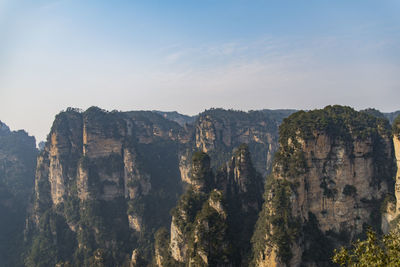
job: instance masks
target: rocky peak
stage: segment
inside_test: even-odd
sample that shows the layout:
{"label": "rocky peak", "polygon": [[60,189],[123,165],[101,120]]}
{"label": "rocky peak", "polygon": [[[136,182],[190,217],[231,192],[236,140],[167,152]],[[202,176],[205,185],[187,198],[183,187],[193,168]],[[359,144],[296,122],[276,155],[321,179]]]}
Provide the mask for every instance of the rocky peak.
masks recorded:
{"label": "rocky peak", "polygon": [[388,222],[393,221],[396,217],[399,218],[400,214],[400,115],[398,116],[397,116],[393,123],[392,127],[393,135],[393,141],[395,154],[397,169],[395,187],[395,198],[396,196],[395,210],[394,212],[389,210],[388,211],[389,219],[388,217]]}
{"label": "rocky peak", "polygon": [[10,131],[8,126],[0,121],[0,209],[2,218],[0,224],[0,235],[2,242],[0,242],[0,259],[1,265],[8,266],[18,266],[23,265],[19,256],[22,251],[23,246],[23,242],[21,233],[23,232],[29,200],[33,190],[36,160],[37,152],[34,137],[30,136],[23,130],[15,131]]}
{"label": "rocky peak", "polygon": [[190,180],[193,187],[193,188],[196,192],[203,191],[203,192],[209,190],[209,188],[213,178],[213,176],[210,163],[210,158],[206,153],[202,152],[196,152],[193,154],[192,161],[191,176]]}
{"label": "rocky peak", "polygon": [[[179,135],[182,129],[177,123],[164,119],[161,115],[144,112],[128,113],[114,111],[110,112],[94,107],[84,111],[69,109],[57,115],[44,148],[39,157],[35,182],[35,195],[34,206],[27,227],[27,240],[33,244],[36,240],[40,240],[41,244],[53,243],[64,249],[48,252],[56,255],[51,259],[36,255],[32,250],[28,257],[34,265],[44,264],[50,266],[65,260],[80,265],[81,259],[89,260],[96,257],[97,248],[107,252],[103,255],[105,260],[113,265],[124,265],[123,261],[130,256],[136,248],[148,262],[150,251],[137,248],[144,248],[142,244],[152,239],[153,229],[170,224],[169,211],[175,203],[180,192],[179,165],[178,159]],[[66,237],[70,239],[68,250],[60,245]],[[49,226],[58,224],[59,228],[53,229]]]}
{"label": "rocky peak", "polygon": [[272,158],[277,148],[277,138],[279,121],[274,119],[272,113],[260,111],[254,111],[246,112],[230,110],[216,109],[210,109],[200,114],[194,124],[194,149],[208,153],[212,159],[211,164],[213,168],[218,168],[225,163],[231,158],[233,149],[244,143],[248,144],[249,148],[255,168],[263,175],[267,174],[272,162]]}
{"label": "rocky peak", "polygon": [[256,186],[251,183],[260,183],[261,181],[260,177],[256,177],[257,175],[252,163],[249,150],[247,144],[242,144],[235,152],[230,162],[229,169],[230,177],[232,177],[239,193],[247,193],[251,188],[249,187]]}
{"label": "rocky peak", "polygon": [[[205,187],[203,183],[192,183],[192,187],[183,195],[174,211],[171,225],[170,246],[172,259],[182,263],[187,263],[191,265],[220,266],[247,264],[247,255],[250,250],[250,240],[261,204],[261,189],[262,179],[252,166],[250,154],[246,145],[242,145],[234,152],[231,160],[225,164],[225,168],[217,173],[214,182]],[[192,174],[196,179],[190,178],[195,181],[204,181],[204,177],[212,178],[213,174],[210,168],[210,158],[205,152],[196,152],[193,158]]]}
{"label": "rocky peak", "polygon": [[260,266],[274,265],[279,266],[310,266],[329,263],[329,251],[340,244],[346,244],[363,232],[365,225],[370,225],[380,230],[380,206],[390,189],[394,167],[390,128],[387,121],[362,112],[357,112],[350,108],[338,106],[329,106],[322,110],[295,113],[285,120],[280,127],[280,147],[276,157],[273,174],[265,192],[265,202],[260,220],[264,222],[258,235],[263,236],[264,248],[256,252],[256,263]]}

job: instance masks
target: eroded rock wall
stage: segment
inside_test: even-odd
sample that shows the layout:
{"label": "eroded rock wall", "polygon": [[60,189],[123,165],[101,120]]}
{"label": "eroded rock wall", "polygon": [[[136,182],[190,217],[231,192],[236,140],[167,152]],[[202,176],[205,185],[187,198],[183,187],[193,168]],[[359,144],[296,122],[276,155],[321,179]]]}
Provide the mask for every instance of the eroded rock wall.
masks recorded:
{"label": "eroded rock wall", "polygon": [[[65,247],[60,242],[65,238],[71,238],[71,247],[65,250],[61,249],[54,251],[55,255],[54,259],[45,259],[31,253],[27,260],[35,264],[42,263],[51,264],[65,261],[81,264],[92,257],[101,258],[113,265],[123,264],[126,259],[125,255],[129,255],[154,234],[153,229],[168,224],[169,218],[168,211],[172,208],[181,189],[179,173],[178,151],[179,135],[182,127],[157,115],[140,112],[133,113],[108,112],[92,107],[86,111],[68,110],[57,115],[45,146],[38,159],[35,186],[34,204],[26,230],[28,242],[46,242],[55,243],[57,247]],[[136,258],[148,258],[147,252],[138,248]],[[161,167],[159,162],[164,162],[166,158],[171,160]],[[153,219],[155,212],[160,212],[159,216]],[[68,231],[62,229],[62,225],[67,225]],[[50,229],[53,225],[57,225],[57,229]],[[160,211],[153,205],[160,205]],[[166,182],[160,184],[164,177]]]}
{"label": "eroded rock wall", "polygon": [[258,237],[262,248],[258,247],[254,260],[257,266],[301,266],[329,265],[333,248],[347,244],[361,234],[368,224],[380,230],[381,204],[393,185],[392,180],[393,168],[393,148],[390,127],[387,121],[343,107],[334,106],[319,110],[294,114],[284,121],[280,129],[280,148],[271,180],[266,188],[263,212],[260,217]]}

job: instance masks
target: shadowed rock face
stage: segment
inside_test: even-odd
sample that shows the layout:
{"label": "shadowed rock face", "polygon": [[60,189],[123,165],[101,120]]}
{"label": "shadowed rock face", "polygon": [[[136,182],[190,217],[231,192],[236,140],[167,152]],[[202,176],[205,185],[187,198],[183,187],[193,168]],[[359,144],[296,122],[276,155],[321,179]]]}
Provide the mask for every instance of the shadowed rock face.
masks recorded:
{"label": "shadowed rock face", "polygon": [[[40,262],[51,265],[58,262],[71,262],[83,264],[93,257],[102,257],[106,261],[122,265],[126,258],[132,258],[132,251],[135,250],[135,259],[141,258],[149,260],[150,251],[147,242],[152,242],[154,231],[162,226],[167,226],[171,220],[169,213],[182,191],[182,184],[191,184],[201,190],[215,181],[211,180],[204,183],[188,177],[196,172],[190,161],[194,150],[203,150],[217,156],[209,160],[209,167],[216,167],[229,160],[232,155],[232,150],[242,142],[249,143],[249,150],[256,153],[256,169],[266,172],[270,168],[272,153],[277,149],[277,122],[261,112],[246,113],[233,111],[213,110],[204,113],[191,125],[186,124],[182,126],[154,112],[107,112],[93,106],[84,112],[70,109],[57,115],[45,146],[38,157],[33,205],[27,225],[26,238],[32,245],[56,244],[48,250],[55,252],[52,259],[44,259],[32,249],[27,259],[32,264]],[[230,173],[236,168],[240,173],[249,171],[241,168],[240,158],[232,167]],[[66,239],[71,239],[71,246],[56,250]],[[244,183],[236,181],[243,190],[247,190]],[[230,176],[240,177],[239,172]],[[52,225],[57,225],[56,229],[51,230]],[[62,232],[63,226],[68,228]]]}
{"label": "shadowed rock face", "polygon": [[[163,246],[170,246],[170,260],[175,261],[174,265],[181,264],[188,264],[192,266],[247,266],[250,249],[250,241],[261,205],[262,185],[263,180],[252,165],[247,145],[242,145],[234,152],[232,157],[225,166],[214,175],[211,172],[208,155],[203,152],[194,153],[191,179],[195,182],[191,182],[192,186],[181,198],[173,212],[170,234],[170,242]],[[169,266],[164,262],[159,262],[157,266]],[[160,258],[160,253],[156,253],[155,258]]]}
{"label": "shadowed rock face", "polygon": [[272,118],[266,113],[259,111],[253,111],[248,113],[237,111],[228,111],[216,109],[207,111],[199,115],[195,123],[195,148],[208,153],[213,160],[212,166],[220,166],[230,159],[232,150],[243,143],[248,144],[251,153],[255,168],[264,176],[270,170],[273,155],[277,149],[278,142],[278,121]]}
{"label": "shadowed rock face", "polygon": [[[264,234],[266,238],[260,238],[260,243],[265,243],[256,252],[254,262],[259,266],[309,266],[330,264],[329,258],[334,247],[348,243],[364,231],[367,224],[380,229],[380,210],[381,204],[387,193],[391,192],[393,187],[392,177],[394,168],[393,160],[394,156],[390,127],[387,121],[343,107],[333,106],[321,110],[296,113],[284,121],[280,129],[280,149],[276,157],[273,174],[265,193],[265,202],[259,224],[264,230],[257,233],[259,235]],[[289,241],[289,245],[281,242],[281,237]],[[291,232],[291,236],[284,235]]]}
{"label": "shadowed rock face", "polygon": [[[388,193],[394,193],[393,177],[399,136],[393,138],[387,121],[346,107],[334,106],[320,110],[296,113],[283,121],[279,131],[280,138],[278,143],[278,123],[293,111],[260,111],[244,112],[215,109],[205,111],[195,118],[183,118],[176,115],[143,111],[133,112],[109,112],[93,107],[83,112],[71,109],[57,115],[45,146],[37,159],[34,197],[26,227],[25,237],[30,247],[26,259],[27,266],[52,266],[69,262],[78,266],[91,266],[95,264],[109,266],[145,266],[149,264],[160,266],[180,266],[185,264],[211,266],[327,266],[332,248],[348,243],[360,235],[368,224],[378,229],[381,225],[380,207]],[[390,224],[397,216],[399,205],[391,201],[381,226]],[[272,170],[272,174],[267,180],[263,206],[261,199],[264,177]],[[272,156],[278,150],[273,168]],[[0,125],[0,131],[7,131],[6,127]],[[251,248],[255,254],[251,262]],[[43,247],[47,253],[40,252]]]}
{"label": "shadowed rock face", "polygon": [[[178,155],[179,149],[179,138],[182,127],[155,114],[143,112],[133,112],[127,113],[107,112],[94,107],[84,112],[69,110],[57,115],[45,147],[38,158],[38,162],[35,185],[35,195],[33,207],[27,228],[27,238],[33,246],[26,261],[34,265],[38,263],[54,265],[59,262],[70,262],[86,266],[92,257],[101,258],[113,265],[119,265],[130,262],[132,251],[151,239],[155,229],[167,224],[170,219],[169,212],[181,191]],[[39,254],[35,254],[35,243],[43,244],[54,243],[54,248],[48,248],[56,255],[51,259],[45,259]],[[135,251],[135,259],[149,251]],[[69,248],[61,245],[69,238]],[[52,225],[57,228],[49,231]]]}
{"label": "shadowed rock face", "polygon": [[32,194],[34,183],[35,165],[37,153],[34,137],[30,136],[23,130],[17,131],[10,131],[9,127],[0,121],[0,211],[1,215],[0,226],[0,263],[4,266],[19,266],[21,263],[19,255],[21,252],[23,238],[22,234],[25,222],[27,205]]}

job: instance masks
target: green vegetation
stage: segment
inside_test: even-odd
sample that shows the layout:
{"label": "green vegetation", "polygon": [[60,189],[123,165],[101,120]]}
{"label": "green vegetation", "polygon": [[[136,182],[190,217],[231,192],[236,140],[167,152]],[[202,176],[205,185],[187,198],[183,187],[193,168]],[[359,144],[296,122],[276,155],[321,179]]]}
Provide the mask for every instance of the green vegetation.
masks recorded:
{"label": "green vegetation", "polygon": [[262,205],[263,183],[262,184],[263,179],[256,171],[252,164],[251,157],[248,146],[246,144],[242,144],[233,152],[234,156],[230,162],[230,172],[224,174],[224,179],[232,179],[234,176],[233,170],[236,169],[242,174],[238,178],[237,184],[231,187],[226,194],[226,198],[228,214],[227,218],[229,227],[228,230],[230,239],[233,245],[232,247],[233,251],[232,255],[234,264],[241,265],[248,265],[251,255],[251,245],[250,241],[253,234],[256,221]]}
{"label": "green vegetation", "polygon": [[355,196],[357,194],[357,190],[355,186],[347,184],[346,184],[344,188],[343,189],[343,195],[348,196]]}
{"label": "green vegetation", "polygon": [[353,244],[351,248],[347,248],[343,247],[338,250],[334,250],[333,262],[342,266],[366,267],[395,266],[400,266],[400,235],[398,231],[393,231],[387,235],[384,235],[381,239],[377,234],[371,230],[368,230],[366,240],[358,240]]}
{"label": "green vegetation", "polygon": [[373,230],[379,233],[379,234],[382,233],[381,227],[382,219],[382,212],[381,212],[384,200],[384,198],[382,198],[378,199],[373,197],[370,199],[361,198],[360,201],[371,211],[370,213],[368,222],[363,224],[363,232],[360,236],[361,238],[365,236],[366,233],[368,228],[372,228],[372,230]]}
{"label": "green vegetation", "polygon": [[[329,136],[334,143],[342,143],[350,154],[354,153],[354,141],[368,140],[372,142],[373,150],[371,154],[373,158],[374,168],[374,176],[373,184],[378,187],[383,180],[390,184],[389,188],[393,184],[394,162],[387,160],[385,138],[391,138],[391,129],[388,121],[380,116],[370,115],[371,112],[358,112],[349,107],[339,106],[328,106],[320,110],[313,110],[308,112],[300,111],[293,114],[284,120],[279,129],[280,143],[280,147],[275,157],[275,161],[274,166],[278,168],[281,175],[288,177],[294,177],[307,172],[307,165],[302,148],[302,142],[316,138],[321,133]],[[330,197],[334,196],[336,192],[330,192],[328,189],[325,194]],[[322,184],[321,187],[329,189],[327,184]]]}
{"label": "green vegetation", "polygon": [[35,172],[37,151],[34,137],[30,136],[23,130],[15,131],[10,131],[7,125],[0,122],[0,212],[1,216],[0,223],[0,265],[7,267],[10,266],[22,266],[21,256],[23,245],[23,231],[27,214],[26,212],[29,199],[32,194],[34,186],[34,178]]}
{"label": "green vegetation", "polygon": [[323,190],[323,194],[328,198],[333,199],[336,197],[337,193],[337,189],[333,188],[329,188],[332,186],[330,185],[335,185],[335,182],[327,177],[323,177],[321,182],[320,185],[320,186]]}
{"label": "green vegetation", "polygon": [[121,133],[125,131],[125,125],[122,114],[118,112],[109,112],[94,106],[92,106],[86,110],[83,114],[83,120],[85,121],[88,132],[93,129],[101,130],[101,133],[107,137],[111,137],[116,138],[121,137]]}
{"label": "green vegetation", "polygon": [[193,223],[196,216],[198,212],[201,208],[204,202],[207,198],[207,195],[203,193],[193,191],[191,188],[186,193],[182,195],[180,199],[176,208],[171,211],[171,215],[174,217],[175,221],[174,221],[179,229],[181,229],[183,234],[191,232],[193,229]]}
{"label": "green vegetation", "polygon": [[271,236],[271,241],[277,246],[278,250],[278,254],[282,259],[286,263],[288,263],[292,256],[290,247],[292,242],[296,239],[299,233],[299,223],[297,219],[292,217],[291,212],[291,207],[289,198],[290,192],[290,185],[285,181],[276,180],[271,182],[270,186],[273,197],[270,202],[273,212],[267,219],[271,224],[273,228],[273,233]]}
{"label": "green vegetation", "polygon": [[359,111],[362,112],[363,112],[376,117],[379,118],[385,119],[386,118],[385,115],[378,110],[373,108],[368,108],[364,110]]}
{"label": "green vegetation", "polygon": [[341,140],[347,143],[355,139],[359,139],[364,140],[365,138],[373,136],[379,133],[383,135],[390,136],[390,129],[389,122],[385,119],[376,117],[365,112],[358,112],[349,107],[334,105],[336,106],[328,106],[323,109],[317,110],[313,110],[308,112],[302,111],[297,112],[285,119],[280,127],[279,133],[280,135],[280,143],[287,146],[289,138],[292,142],[299,137],[306,140],[314,138],[316,133],[321,132],[328,134],[331,138]]}
{"label": "green vegetation", "polygon": [[210,158],[207,153],[202,152],[198,151],[193,154],[192,159],[192,168],[191,179],[195,181],[197,181],[204,182],[206,186],[210,186],[210,183],[212,183],[212,172],[210,166]]}
{"label": "green vegetation", "polygon": [[34,174],[36,162],[37,151],[34,137],[29,136],[24,130],[11,132],[7,131],[0,132],[0,156],[0,184],[5,189],[9,191],[12,195],[25,203],[29,200],[25,196],[30,195],[34,181]]}
{"label": "green vegetation", "polygon": [[[193,223],[197,214],[201,209],[208,196],[210,188],[206,186],[203,191],[196,191],[193,187],[189,187],[189,188],[180,198],[176,207],[171,211],[171,215],[174,217],[174,221],[177,226],[181,230],[184,235],[193,231]],[[210,160],[209,156],[205,153],[201,152],[195,152],[192,158],[192,168],[191,179],[198,181],[210,181],[212,177],[212,172],[210,168]]]}
{"label": "green vegetation", "polygon": [[[200,190],[190,187],[180,199],[177,206],[172,212],[174,224],[178,227],[188,245],[187,260],[196,266],[204,266],[203,256],[207,255],[209,266],[216,266],[230,263],[236,266],[247,265],[250,251],[250,240],[261,204],[261,197],[262,179],[252,166],[250,154],[247,145],[242,145],[233,152],[233,157],[229,164],[229,172],[224,167],[215,175],[217,183],[210,183]],[[193,165],[192,176],[193,181],[212,181],[214,176],[210,166],[210,157],[204,152],[195,152],[192,158]],[[212,206],[216,204],[219,208]]]}
{"label": "green vegetation", "polygon": [[278,125],[281,124],[284,119],[288,117],[292,114],[298,111],[299,110],[289,109],[273,109],[275,110],[268,109],[264,109],[260,111],[264,113],[270,118],[278,123]]}
{"label": "green vegetation", "polygon": [[279,149],[278,153],[275,154],[275,156],[274,161],[275,161],[274,165],[279,166],[281,171],[285,176],[292,177],[300,175],[306,173],[308,167],[305,159],[304,152],[299,149],[289,148],[287,150]]}
{"label": "green vegetation", "polygon": [[333,244],[331,240],[319,229],[318,221],[316,217],[313,213],[309,212],[308,215],[308,220],[303,224],[302,229],[303,238],[305,243],[305,249],[302,255],[302,262],[317,263],[318,266],[323,266],[329,264],[333,249]]}
{"label": "green vegetation", "polygon": [[[194,230],[191,235],[188,248],[189,261],[196,266],[220,266],[229,263],[231,256],[231,247],[233,244],[228,238],[227,230],[228,228],[227,222],[223,215],[218,213],[214,208],[210,207],[209,203],[205,202],[202,208],[196,217]],[[208,264],[206,264],[202,258],[202,254],[207,256]]]}
{"label": "green vegetation", "polygon": [[[66,220],[65,229],[56,228],[48,238],[34,226],[28,229],[27,244],[31,249],[34,243],[36,248],[42,247],[44,251],[52,249],[50,245],[54,243],[60,231],[65,231],[71,227],[76,231],[73,244],[75,244],[74,250],[69,252],[67,257],[61,257],[59,250],[52,251],[54,258],[48,266],[55,262],[61,266],[124,266],[130,259],[133,248],[138,251],[139,259],[143,265],[150,264],[154,242],[154,232],[161,227],[169,227],[171,219],[169,211],[175,204],[181,192],[178,151],[179,152],[178,142],[161,136],[155,135],[153,131],[164,131],[168,133],[182,129],[179,125],[151,112],[123,113],[114,111],[109,112],[93,106],[84,112],[70,108],[57,115],[51,131],[56,134],[57,142],[62,149],[58,155],[65,179],[66,194],[63,201],[55,207],[52,205],[50,185],[47,168],[50,164],[49,154],[46,149],[42,151],[43,163],[39,168],[38,185],[35,200],[35,214],[41,218],[47,212],[53,221],[56,215]],[[88,133],[97,136],[119,140],[123,143],[122,151],[129,150],[133,156],[135,177],[128,181],[127,187],[138,189],[132,199],[125,199],[122,195],[112,199],[104,200],[105,189],[113,188],[122,193],[125,185],[124,176],[124,164],[121,152],[112,153],[105,157],[90,157],[82,155],[82,142],[83,122]],[[78,167],[82,167],[88,174],[87,184],[79,184],[76,179]],[[139,219],[141,228],[139,232],[129,228],[128,215],[134,216]],[[33,265],[41,261],[34,252],[39,250],[29,250],[27,257]],[[79,199],[78,192],[88,190],[88,199],[83,201]],[[147,136],[151,137],[151,142],[139,142],[139,136]]]}
{"label": "green vegetation", "polygon": [[270,171],[270,164],[267,164],[267,154],[270,142],[274,142],[270,138],[277,139],[279,121],[275,117],[280,117],[285,115],[278,115],[273,111],[252,111],[246,112],[233,110],[215,109],[209,109],[198,115],[195,125],[199,125],[200,122],[207,122],[210,127],[206,129],[214,134],[216,138],[213,142],[213,148],[207,152],[212,160],[211,165],[214,170],[225,164],[232,156],[233,149],[237,147],[244,142],[243,138],[237,138],[247,130],[255,134],[260,140],[254,140],[250,135],[247,141],[254,166],[263,175]]}
{"label": "green vegetation", "polygon": [[[383,200],[380,208],[381,214],[388,212],[388,207],[391,203],[392,204],[394,209],[395,209],[396,203],[396,199],[394,195],[392,194],[387,194]],[[396,210],[392,210],[392,212],[394,211]]]}
{"label": "green vegetation", "polygon": [[291,244],[298,238],[300,231],[300,224],[298,218],[293,217],[291,213],[291,206],[289,197],[292,191],[290,182],[272,177],[270,177],[267,182],[264,195],[265,203],[256,225],[256,229],[252,238],[253,250],[253,260],[252,265],[255,265],[256,260],[264,251],[266,244],[271,244],[277,248],[277,253],[284,263],[288,264],[288,263],[292,257]]}
{"label": "green vegetation", "polygon": [[60,216],[50,211],[47,211],[41,216],[38,230],[39,232],[34,238],[27,258],[25,263],[28,267],[32,266],[44,267],[49,266],[53,266],[60,261],[65,261],[73,252],[76,246],[76,235],[69,228],[64,219]]}
{"label": "green vegetation", "polygon": [[[284,112],[275,118],[270,113],[253,111],[248,113],[230,110],[214,109],[201,113],[197,121],[207,120],[216,137],[213,150],[208,154],[201,152],[190,152],[193,166],[191,173],[193,184],[182,196],[179,165],[181,155],[193,146],[193,141],[183,145],[167,136],[171,134],[179,139],[183,127],[152,112],[109,112],[93,107],[84,112],[70,109],[58,115],[51,131],[57,131],[65,152],[60,158],[65,178],[66,194],[63,202],[56,207],[52,206],[47,169],[50,159],[46,148],[42,153],[44,163],[38,170],[36,198],[34,205],[34,215],[40,217],[40,224],[36,229],[31,218],[27,236],[30,248],[26,258],[26,266],[125,266],[129,262],[133,249],[138,252],[139,266],[155,265],[153,256],[158,255],[164,266],[182,266],[172,259],[169,248],[170,237],[167,229],[171,222],[170,209],[175,225],[179,228],[188,247],[188,257],[194,265],[203,265],[202,255],[206,255],[210,266],[224,265],[247,266],[250,260],[262,255],[266,245],[276,248],[279,257],[287,264],[292,257],[291,245],[299,240],[303,240],[304,250],[302,257],[304,261],[323,265],[328,263],[332,254],[333,242],[348,242],[346,231],[321,233],[316,216],[310,212],[304,224],[300,226],[300,219],[292,215],[291,198],[296,194],[295,189],[298,185],[291,178],[308,172],[306,156],[302,149],[302,141],[314,138],[320,133],[328,134],[333,142],[345,145],[348,151],[353,151],[354,140],[367,140],[373,142],[373,152],[368,157],[373,157],[374,167],[374,185],[379,186],[381,181],[392,181],[393,164],[387,161],[384,138],[392,136],[387,121],[374,111],[357,112],[348,107],[330,106],[322,110],[296,113],[285,119],[280,129],[281,145],[275,159],[278,175],[267,180],[264,196],[265,203],[261,212],[262,179],[256,170],[266,166],[269,144],[276,134],[278,121],[291,112]],[[123,143],[122,152],[112,153],[106,157],[90,158],[82,155],[82,138],[76,132],[82,133],[83,121],[88,130],[107,138],[115,138]],[[131,196],[121,195],[112,200],[103,200],[104,191],[114,185],[122,193],[125,186],[123,152],[130,151],[134,158],[134,174],[127,183]],[[354,185],[346,185],[341,192],[336,192],[329,177],[323,177],[320,185],[326,197],[334,198],[341,194],[348,196],[358,195]],[[77,165],[88,171],[89,199],[80,201],[77,194],[84,188],[77,188],[76,173]],[[384,207],[394,199],[388,197],[384,200],[364,200],[363,206],[373,207],[370,220],[378,230],[380,224],[380,206]],[[239,145],[243,140],[236,135],[245,136],[253,131],[264,133],[257,142],[249,139],[249,145]],[[134,216],[140,220],[140,232],[129,228],[128,215]],[[12,195],[9,190],[4,192],[0,183],[0,202]],[[12,213],[0,225],[13,225],[14,218]],[[222,169],[214,176],[213,170],[221,165]],[[258,162],[256,168],[251,164],[252,159]],[[193,134],[197,129],[187,126]],[[233,152],[232,147],[239,147]]]}
{"label": "green vegetation", "polygon": [[129,200],[129,208],[126,214],[135,214],[142,218],[143,222],[143,228],[138,239],[138,245],[141,254],[147,262],[150,262],[153,254],[154,242],[154,233],[161,227],[170,227],[171,219],[170,211],[176,204],[182,192],[180,177],[178,151],[179,148],[176,142],[155,138],[152,143],[146,144],[137,144],[134,151],[137,153],[137,167],[143,173],[147,175],[152,188],[147,195],[140,195],[133,200]]}
{"label": "green vegetation", "polygon": [[[166,228],[162,226],[155,234],[155,238],[154,236],[155,241],[154,244],[156,256],[160,258],[161,265],[165,267],[175,267],[181,266],[184,265],[174,260],[171,255],[169,247],[170,235]],[[154,257],[153,261],[153,265],[156,266],[156,260]]]}
{"label": "green vegetation", "polygon": [[398,115],[394,120],[392,125],[392,129],[393,133],[395,136],[400,137],[400,115]]}

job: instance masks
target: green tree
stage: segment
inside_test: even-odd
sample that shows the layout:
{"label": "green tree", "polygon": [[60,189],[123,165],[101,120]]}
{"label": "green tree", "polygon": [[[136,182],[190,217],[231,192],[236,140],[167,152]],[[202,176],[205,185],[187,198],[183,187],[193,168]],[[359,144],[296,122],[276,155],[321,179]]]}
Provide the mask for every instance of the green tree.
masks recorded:
{"label": "green tree", "polygon": [[399,230],[393,231],[381,238],[374,232],[372,230],[368,230],[366,240],[358,240],[354,243],[352,248],[348,248],[342,247],[338,250],[334,250],[333,262],[338,264],[341,266],[373,267],[384,266],[400,266],[400,234]]}

